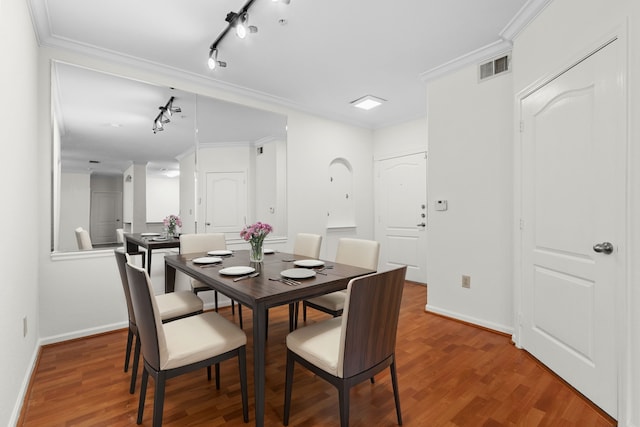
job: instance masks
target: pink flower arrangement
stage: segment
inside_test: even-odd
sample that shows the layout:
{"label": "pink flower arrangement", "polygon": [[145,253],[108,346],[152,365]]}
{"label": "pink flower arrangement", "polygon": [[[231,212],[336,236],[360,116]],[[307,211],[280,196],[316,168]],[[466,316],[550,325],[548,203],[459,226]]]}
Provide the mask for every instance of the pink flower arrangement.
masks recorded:
{"label": "pink flower arrangement", "polygon": [[163,223],[169,233],[174,234],[176,231],[176,227],[182,227],[182,222],[179,216],[172,214],[164,218]]}
{"label": "pink flower arrangement", "polygon": [[273,231],[273,227],[268,224],[260,222],[256,222],[256,223],[249,226],[245,226],[240,233],[241,238],[247,241],[255,244],[257,243],[261,243],[267,235]]}

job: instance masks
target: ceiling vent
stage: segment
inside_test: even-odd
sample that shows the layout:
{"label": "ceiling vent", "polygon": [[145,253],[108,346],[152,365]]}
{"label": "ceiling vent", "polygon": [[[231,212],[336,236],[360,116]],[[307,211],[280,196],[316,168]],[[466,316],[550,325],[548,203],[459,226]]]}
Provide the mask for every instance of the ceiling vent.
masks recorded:
{"label": "ceiling vent", "polygon": [[489,61],[479,65],[479,80],[482,81],[495,76],[501,74],[508,72],[511,68],[511,55],[507,54],[498,58],[495,58]]}

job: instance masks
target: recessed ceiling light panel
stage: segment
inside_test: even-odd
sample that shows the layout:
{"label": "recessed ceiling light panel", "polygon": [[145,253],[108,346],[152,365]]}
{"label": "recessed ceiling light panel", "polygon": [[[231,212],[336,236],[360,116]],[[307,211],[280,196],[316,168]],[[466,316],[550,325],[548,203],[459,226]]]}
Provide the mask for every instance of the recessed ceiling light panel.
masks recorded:
{"label": "recessed ceiling light panel", "polygon": [[351,102],[354,107],[359,108],[365,110],[369,110],[379,106],[383,103],[387,101],[386,100],[371,95],[367,95]]}

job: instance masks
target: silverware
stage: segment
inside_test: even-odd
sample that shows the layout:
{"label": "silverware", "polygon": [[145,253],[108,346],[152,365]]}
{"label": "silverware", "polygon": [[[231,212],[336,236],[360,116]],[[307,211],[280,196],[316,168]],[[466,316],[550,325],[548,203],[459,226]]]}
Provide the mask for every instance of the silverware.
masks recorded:
{"label": "silverware", "polygon": [[289,286],[296,286],[302,283],[298,282],[289,279],[283,278],[269,278],[269,280],[273,281],[277,281]]}
{"label": "silverware", "polygon": [[206,264],[200,265],[200,268],[220,267],[223,264],[221,263],[212,263],[210,264]]}
{"label": "silverware", "polygon": [[259,276],[260,273],[259,272],[255,272],[255,273],[250,274],[233,279],[234,283],[235,282],[249,278],[254,278],[258,276]]}

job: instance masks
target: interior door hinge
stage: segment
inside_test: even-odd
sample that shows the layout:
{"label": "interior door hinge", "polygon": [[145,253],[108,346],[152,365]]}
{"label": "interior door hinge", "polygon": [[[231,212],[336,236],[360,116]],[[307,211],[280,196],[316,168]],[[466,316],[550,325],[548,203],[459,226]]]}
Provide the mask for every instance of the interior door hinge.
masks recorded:
{"label": "interior door hinge", "polygon": [[520,219],[519,224],[520,231],[521,230],[523,230],[525,226],[525,223],[523,219]]}
{"label": "interior door hinge", "polygon": [[522,134],[524,131],[524,121],[520,121],[519,129]]}

